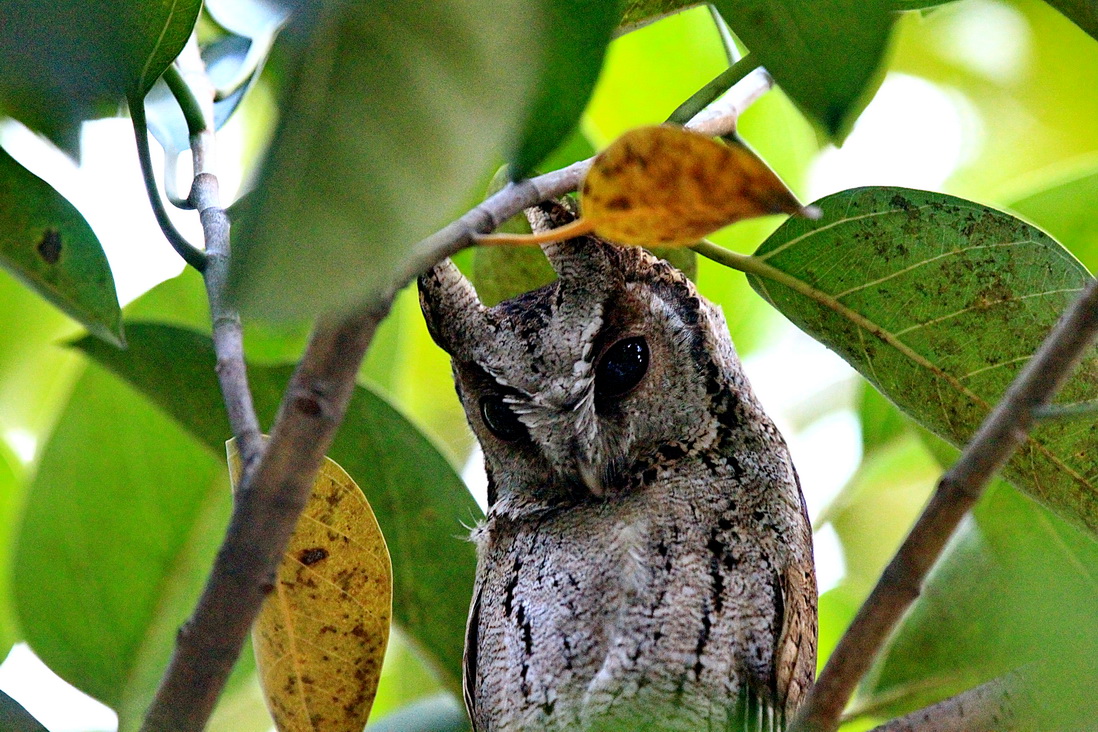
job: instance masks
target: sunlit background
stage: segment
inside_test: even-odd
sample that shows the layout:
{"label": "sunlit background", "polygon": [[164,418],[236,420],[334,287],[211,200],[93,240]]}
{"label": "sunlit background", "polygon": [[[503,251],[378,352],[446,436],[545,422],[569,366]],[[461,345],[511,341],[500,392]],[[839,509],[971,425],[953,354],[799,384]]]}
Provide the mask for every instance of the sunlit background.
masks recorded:
{"label": "sunlit background", "polygon": [[[965,0],[922,14],[908,14],[898,26],[887,77],[841,149],[825,146],[779,91],[769,95],[746,114],[740,132],[806,201],[859,185],[899,185],[951,193],[1001,206],[1098,152],[1098,53],[1093,42],[1043,3]],[[917,445],[902,445],[864,464],[858,411],[864,389],[859,377],[842,361],[770,310],[745,284],[741,275],[704,262],[698,279],[703,292],[723,306],[750,380],[788,439],[816,529],[816,556],[821,594],[840,586],[860,598],[929,491],[936,476],[934,464]],[[124,304],[182,270],[182,263],[164,241],[145,200],[129,121],[109,118],[84,125],[80,166],[14,122],[0,124],[0,144],[27,167],[51,183],[84,214],[104,246]],[[616,40],[581,131],[596,148],[631,126],[661,121],[678,103],[724,68],[727,59],[708,12],[699,8]],[[440,443],[483,503],[483,471],[451,390],[445,356],[429,343],[412,297],[402,297],[379,347],[393,347],[386,371],[373,354],[363,374]],[[82,365],[75,356],[55,348],[48,358],[28,361],[27,372],[0,379],[3,438],[28,466]],[[53,732],[115,729],[114,712],[64,683],[45,668],[26,645],[19,644],[0,667],[0,685]],[[220,135],[222,192],[231,198],[248,179],[259,138],[272,126],[270,93],[261,85]],[[717,237],[720,242],[749,253],[779,221],[741,223]],[[31,302],[42,348],[77,332],[77,326]],[[887,477],[892,485],[872,503],[873,515],[845,510],[855,496]],[[201,239],[195,215],[176,211],[176,224],[191,241]],[[378,712],[402,692],[381,690]],[[36,383],[34,399],[21,398],[19,384]],[[407,653],[395,642],[393,654]]]}

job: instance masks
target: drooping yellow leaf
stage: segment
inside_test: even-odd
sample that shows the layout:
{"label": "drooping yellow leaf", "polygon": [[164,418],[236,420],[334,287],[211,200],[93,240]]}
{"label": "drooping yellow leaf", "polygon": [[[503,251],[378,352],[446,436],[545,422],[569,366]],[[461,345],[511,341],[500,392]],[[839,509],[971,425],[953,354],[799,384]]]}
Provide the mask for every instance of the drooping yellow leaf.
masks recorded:
{"label": "drooping yellow leaf", "polygon": [[736,221],[774,213],[800,214],[806,212],[791,192],[755,153],[738,141],[726,143],[679,127],[657,126],[629,130],[596,157],[581,189],[581,211],[599,236],[618,243],[649,246],[687,246]]}
{"label": "drooping yellow leaf", "polygon": [[581,217],[569,225],[534,235],[497,234],[475,237],[479,244],[533,244],[566,239],[592,232],[605,239],[622,244],[652,247],[681,247],[691,245],[715,231],[743,219],[779,213],[819,216],[819,210],[802,207],[793,194],[757,155],[740,141],[725,142],[676,126],[650,126],[627,131],[595,158],[580,190]]}
{"label": "drooping yellow leaf", "polygon": [[[326,457],[314,484],[313,493],[301,517],[278,570],[277,581],[253,628],[253,642],[265,698],[279,732],[362,732],[374,699],[389,634],[392,600],[391,560],[375,516],[358,486],[340,466]],[[234,441],[228,441],[230,475],[234,488],[239,478],[240,464]]]}

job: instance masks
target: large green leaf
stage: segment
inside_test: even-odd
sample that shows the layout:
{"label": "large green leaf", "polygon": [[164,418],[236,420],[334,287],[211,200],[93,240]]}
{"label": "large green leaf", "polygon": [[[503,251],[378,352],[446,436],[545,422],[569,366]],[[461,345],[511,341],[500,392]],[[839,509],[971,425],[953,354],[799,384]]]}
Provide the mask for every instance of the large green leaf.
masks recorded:
{"label": "large green leaf", "polygon": [[[965,443],[1091,275],[1048,235],[1013,217],[975,203],[940,194],[896,188],[865,188],[841,192],[816,202],[825,213],[820,221],[790,220],[763,243],[752,260],[788,283],[750,276],[752,286],[798,326],[833,349],[909,415],[956,446]],[[1003,474],[1017,486],[1072,521],[1098,531],[1098,499],[1093,482],[1098,472],[1098,426],[1061,421],[1039,423]],[[1098,349],[1091,349],[1057,400],[1068,405],[1098,397]]]}
{"label": "large green leaf", "polygon": [[713,5],[791,99],[832,137],[839,141],[845,138],[857,116],[872,96],[883,77],[882,67],[894,18],[892,2],[887,0],[714,0]]}
{"label": "large green leaf", "polygon": [[292,19],[285,33],[300,36],[300,62],[283,102],[281,122],[252,198],[234,235],[233,288],[243,308],[277,319],[347,306],[388,291],[410,272],[402,272],[412,246],[459,214],[480,191],[524,124],[526,104],[543,69],[528,54],[545,42],[545,18],[534,0],[415,1],[400,3],[330,3],[322,6],[317,17],[302,13]]}
{"label": "large green leaf", "polygon": [[79,212],[47,183],[25,169],[6,152],[0,148],[0,264],[100,337],[119,343],[122,338],[121,313],[110,268],[99,241]]}
{"label": "large green leaf", "polygon": [[136,392],[99,367],[90,366],[79,381],[41,457],[16,540],[13,588],[16,607],[25,636],[38,655],[60,676],[118,711],[122,730],[135,728],[152,696],[174,645],[175,631],[191,611],[215,551],[230,508],[230,491],[221,461]]}
{"label": "large green leaf", "polygon": [[[471,594],[475,556],[472,544],[461,539],[467,525],[479,519],[479,510],[460,479],[436,449],[392,407],[364,387],[356,390],[329,455],[353,476],[369,499],[390,547],[394,578],[394,619],[443,676],[451,689],[459,688],[464,626]],[[86,337],[76,345],[145,393],[210,450],[220,450],[230,434],[215,376],[215,360],[210,339],[192,331],[158,324],[129,323],[128,349],[121,351]],[[248,370],[256,405],[263,424],[270,423],[292,371],[290,367],[252,367]]]}
{"label": "large green leaf", "polygon": [[[12,564],[12,534],[22,503],[25,484],[23,472],[15,456],[10,453],[6,444],[0,441],[0,566],[6,569],[0,576],[0,658],[5,658],[13,645],[21,637],[13,606],[11,587],[12,578],[9,569]],[[0,712],[0,721],[4,717]]]}
{"label": "large green leaf", "polygon": [[[901,713],[937,701],[1031,661],[1052,661],[1049,665],[1038,664],[1039,674],[1051,678],[1055,696],[1043,701],[1085,715],[1094,711],[1093,693],[1094,673],[1090,660],[1098,646],[1098,634],[1092,621],[1098,611],[1098,545],[1093,538],[1060,519],[1000,481],[993,486],[961,528],[926,583],[920,597],[905,618],[859,692],[854,708],[877,716]],[[1063,673],[1077,674],[1081,666],[1091,670],[1064,683]]]}
{"label": "large green leaf", "polygon": [[544,65],[526,112],[526,120],[516,149],[511,158],[511,176],[516,180],[525,176],[563,141],[575,127],[595,86],[607,45],[620,16],[617,0],[548,0],[543,4],[548,16],[548,34],[538,49]]}
{"label": "large green leaf", "polygon": [[1055,8],[1093,38],[1098,39],[1098,7],[1093,0],[1047,0],[1050,5]]}
{"label": "large green leaf", "polygon": [[119,0],[37,2],[33,0],[4,0],[0,8],[0,110],[48,136],[70,151],[76,151],[78,126],[82,120],[113,113],[125,97],[132,101],[141,99],[184,46],[201,9],[201,0],[160,0],[154,3]]}

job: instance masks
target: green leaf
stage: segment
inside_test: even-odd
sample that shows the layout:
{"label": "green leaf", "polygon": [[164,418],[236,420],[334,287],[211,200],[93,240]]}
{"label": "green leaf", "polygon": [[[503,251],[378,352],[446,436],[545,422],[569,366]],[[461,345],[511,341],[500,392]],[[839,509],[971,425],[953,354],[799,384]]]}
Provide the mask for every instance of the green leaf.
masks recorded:
{"label": "green leaf", "polygon": [[[230,508],[230,491],[222,462],[141,396],[98,366],[88,365],[41,456],[16,539],[13,588],[17,612],[28,643],[61,677],[117,710],[122,730],[135,729],[152,697],[174,645],[176,630],[192,609],[218,545]],[[86,339],[105,348],[113,348],[90,337]]]}
{"label": "green leaf", "polygon": [[[929,578],[918,601],[907,614],[859,692],[854,708],[877,716],[897,714],[932,703],[1032,661],[1052,658],[1053,666],[1040,669],[1045,676],[1055,677],[1090,661],[1098,645],[1093,619],[1098,609],[1098,545],[1092,537],[1061,520],[1000,481],[991,488],[959,530]],[[1043,701],[1079,713],[1094,713],[1092,666],[1081,675],[1056,686],[1055,697]]]}
{"label": "green leaf", "polygon": [[[329,455],[350,473],[367,496],[385,535],[392,556],[394,580],[394,619],[427,657],[453,691],[460,686],[464,625],[472,590],[475,554],[472,544],[462,540],[466,525],[478,520],[481,513],[458,476],[430,442],[387,403],[363,387],[357,388]],[[148,396],[210,450],[219,450],[230,434],[215,376],[215,360],[210,339],[192,331],[157,324],[129,323],[128,350],[121,351],[86,337],[75,344],[97,361],[116,372]],[[262,425],[270,424],[293,368],[252,366],[248,373]]]}
{"label": "green leaf", "polygon": [[45,134],[69,151],[77,150],[78,125],[82,120],[115,113],[121,100],[139,101],[182,49],[193,28],[201,7],[201,0],[166,0],[140,3],[123,0],[37,2],[33,0],[7,0],[0,7],[0,110]]}
{"label": "green leaf", "polygon": [[1098,39],[1098,6],[1091,0],[1047,0],[1049,4],[1065,16],[1093,38]]}
{"label": "green leaf", "polygon": [[0,264],[40,294],[87,327],[96,336],[118,343],[123,339],[120,309],[110,268],[99,241],[78,211],[48,184],[25,169],[5,151],[0,148]]}
{"label": "green leaf", "polygon": [[1051,184],[1017,199],[1008,204],[1009,209],[1034,222],[1063,244],[1091,270],[1098,266],[1098,219],[1092,214],[1091,205],[1098,197],[1098,171],[1091,165]]}
{"label": "green leaf", "polygon": [[[21,639],[20,629],[16,618],[11,588],[12,578],[9,570],[12,565],[12,535],[23,501],[26,482],[20,465],[5,443],[0,440],[0,566],[6,569],[0,576],[0,659],[5,658],[16,641]],[[0,710],[0,722],[4,722],[4,714]],[[9,729],[4,724],[0,724],[0,729]]]}
{"label": "green leaf", "polygon": [[511,177],[515,180],[523,178],[564,140],[575,127],[595,86],[606,49],[620,16],[617,0],[548,0],[543,4],[547,15],[548,34],[540,47],[543,66],[527,110],[525,123],[516,149],[511,156]]}
{"label": "green leaf", "polygon": [[849,132],[855,119],[875,92],[883,76],[883,62],[895,16],[890,2],[882,0],[714,0],[714,5],[731,28],[772,75],[785,93],[832,138],[840,143]]}
{"label": "green leaf", "polygon": [[310,315],[385,295],[412,277],[425,262],[410,265],[411,247],[458,215],[487,180],[524,123],[526,103],[542,70],[528,56],[544,42],[544,21],[534,0],[468,0],[456,4],[416,0],[397,4],[332,3],[323,5],[317,18],[300,14],[292,19],[285,33],[309,31],[301,42],[300,62],[283,102],[280,126],[242,222],[234,230],[233,289],[243,308],[270,318]]}
{"label": "green leaf", "polygon": [[666,16],[702,4],[691,0],[625,0],[620,22],[621,29],[628,31],[637,28]]}
{"label": "green leaf", "polygon": [[[943,194],[884,187],[847,190],[816,202],[825,213],[821,221],[789,220],[760,247],[750,262],[787,283],[750,276],[752,286],[798,326],[837,352],[903,411],[956,446],[964,444],[1090,277],[1076,259],[1043,232],[1002,212]],[[1098,428],[1080,428],[1078,423],[1048,420],[1038,425],[1003,473],[1013,484],[1070,520],[1098,531],[1098,500],[1093,479],[1098,470]],[[1092,400],[1098,392],[1098,349],[1090,350],[1056,401],[1066,404]]]}
{"label": "green leaf", "polygon": [[907,433],[908,429],[908,421],[895,406],[871,386],[862,382],[861,387],[861,396],[858,410],[861,426],[863,455],[869,455]]}

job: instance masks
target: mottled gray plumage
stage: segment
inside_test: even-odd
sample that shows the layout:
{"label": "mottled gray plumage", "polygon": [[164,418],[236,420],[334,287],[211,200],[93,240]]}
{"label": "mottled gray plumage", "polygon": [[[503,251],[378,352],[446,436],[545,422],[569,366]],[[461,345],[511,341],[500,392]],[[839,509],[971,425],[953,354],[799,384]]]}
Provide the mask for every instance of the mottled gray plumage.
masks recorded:
{"label": "mottled gray plumage", "polygon": [[[696,730],[780,729],[812,680],[816,653],[816,593],[810,530],[799,485],[784,441],[753,395],[733,349],[723,317],[677,270],[638,248],[624,248],[586,237],[543,247],[559,277],[557,282],[489,309],[480,304],[472,287],[448,260],[420,278],[421,302],[433,338],[452,356],[457,389],[485,454],[490,504],[485,521],[474,531],[480,559],[466,642],[465,699],[477,731],[553,729]],[[639,336],[648,347],[647,369],[635,388],[614,397],[602,393],[600,361],[615,344]],[[537,228],[560,225],[572,216],[559,204],[544,204],[530,215]],[[487,402],[500,398],[518,420],[498,438],[500,418]]]}

